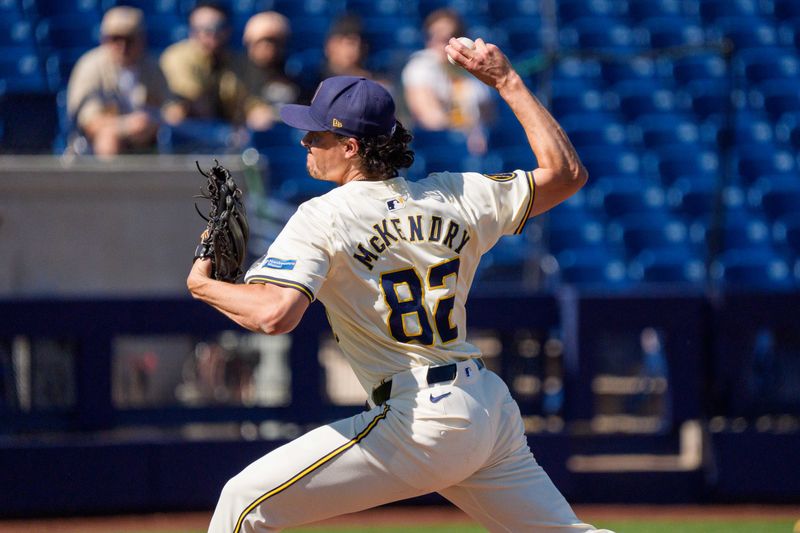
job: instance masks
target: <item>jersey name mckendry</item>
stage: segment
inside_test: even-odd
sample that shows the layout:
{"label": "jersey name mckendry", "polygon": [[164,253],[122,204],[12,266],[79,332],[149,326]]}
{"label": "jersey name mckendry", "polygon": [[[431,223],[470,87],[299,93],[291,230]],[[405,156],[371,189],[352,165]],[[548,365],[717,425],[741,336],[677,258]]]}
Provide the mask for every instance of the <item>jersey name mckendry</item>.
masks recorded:
{"label": "jersey name mckendry", "polygon": [[369,269],[373,269],[373,262],[379,258],[380,254],[400,240],[418,243],[439,243],[459,253],[471,237],[467,229],[462,229],[457,221],[451,220],[446,220],[439,216],[426,216],[419,214],[414,214],[406,217],[390,218],[383,219],[373,225],[375,231],[362,242],[358,243],[353,257]]}

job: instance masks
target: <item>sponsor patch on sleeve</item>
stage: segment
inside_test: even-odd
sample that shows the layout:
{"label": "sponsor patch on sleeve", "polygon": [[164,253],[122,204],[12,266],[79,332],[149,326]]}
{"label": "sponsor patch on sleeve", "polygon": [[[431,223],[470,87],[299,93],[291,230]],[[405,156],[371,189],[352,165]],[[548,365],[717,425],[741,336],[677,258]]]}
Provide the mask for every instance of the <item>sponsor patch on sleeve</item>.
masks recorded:
{"label": "sponsor patch on sleeve", "polygon": [[283,270],[292,270],[295,266],[297,260],[291,259],[283,259],[271,257],[264,261],[266,262],[262,265],[266,268],[276,269]]}

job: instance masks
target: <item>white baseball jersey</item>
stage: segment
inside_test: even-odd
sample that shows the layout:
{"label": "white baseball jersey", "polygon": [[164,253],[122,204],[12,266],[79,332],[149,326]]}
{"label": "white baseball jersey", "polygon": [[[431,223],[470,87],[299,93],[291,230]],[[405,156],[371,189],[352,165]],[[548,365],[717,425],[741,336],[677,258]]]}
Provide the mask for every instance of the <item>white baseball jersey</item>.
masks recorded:
{"label": "white baseball jersey", "polygon": [[478,349],[466,342],[465,302],[480,258],[503,235],[521,233],[530,215],[535,192],[532,172],[516,171],[512,173],[485,175],[477,173],[437,173],[415,183],[398,177],[384,181],[354,181],[302,204],[266,253],[246,274],[245,280],[295,288],[312,300],[317,297],[325,306],[335,337],[363,387],[368,392],[385,378],[412,367],[441,364],[481,355]]}

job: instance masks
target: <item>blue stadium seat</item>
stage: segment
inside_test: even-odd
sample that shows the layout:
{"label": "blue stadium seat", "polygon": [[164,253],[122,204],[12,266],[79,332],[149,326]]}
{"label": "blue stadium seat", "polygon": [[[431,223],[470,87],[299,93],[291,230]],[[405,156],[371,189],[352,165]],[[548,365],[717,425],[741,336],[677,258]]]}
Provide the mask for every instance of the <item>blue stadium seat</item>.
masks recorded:
{"label": "blue stadium seat", "polygon": [[800,48],[800,16],[796,16],[791,18],[782,18],[778,19],[778,36],[779,44],[788,47]]}
{"label": "blue stadium seat", "polygon": [[[425,174],[447,171],[456,172],[475,171],[479,172],[482,171],[482,163],[475,158],[469,155],[466,150],[462,151],[457,148],[435,148],[428,150],[417,150],[424,158],[426,169]],[[511,170],[512,166],[504,167]],[[531,154],[530,159],[534,159]],[[516,166],[513,168],[520,168]]]}
{"label": "blue stadium seat", "polygon": [[607,84],[612,85],[625,81],[654,80],[656,75],[656,64],[652,59],[643,57],[632,58],[628,57],[624,57],[617,61],[610,60],[602,63],[602,72],[603,78]]}
{"label": "blue stadium seat", "polygon": [[449,149],[466,153],[467,141],[467,136],[462,132],[454,130],[431,130],[420,128],[416,128],[412,131],[413,137],[412,144],[412,148],[416,150]]}
{"label": "blue stadium seat", "polygon": [[774,15],[777,20],[784,20],[794,18],[800,18],[800,4],[795,0],[773,0],[774,8]]}
{"label": "blue stadium seat", "polygon": [[[291,19],[293,29],[300,21],[295,22],[295,19],[302,19],[305,17],[326,17],[329,19],[340,14],[344,7],[341,2],[334,0],[327,1],[319,0],[272,0],[270,9],[280,12]],[[266,6],[262,4],[258,10],[263,10]]]}
{"label": "blue stadium seat", "polygon": [[591,248],[566,250],[556,256],[559,269],[560,279],[562,283],[586,286],[600,286],[605,289],[619,288],[625,285],[627,280],[624,263],[616,256],[601,248]]}
{"label": "blue stadium seat", "polygon": [[766,175],[781,175],[793,174],[796,170],[796,163],[792,154],[788,151],[775,149],[771,144],[753,145],[741,149],[735,155],[736,169],[745,183],[753,183],[759,178]]}
{"label": "blue stadium seat", "polygon": [[409,2],[401,0],[345,0],[344,5],[345,10],[352,13],[357,13],[364,17],[391,16],[416,15],[413,2]]}
{"label": "blue stadium seat", "polygon": [[201,120],[187,120],[175,126],[162,125],[158,134],[158,148],[161,153],[213,154],[224,153],[232,153],[241,149],[240,143],[235,128],[229,124],[221,121]]}
{"label": "blue stadium seat", "polygon": [[580,114],[585,113],[598,112],[603,110],[603,100],[600,92],[592,88],[582,81],[578,80],[554,80],[552,84],[549,109],[559,118],[571,114]]}
{"label": "blue stadium seat", "polygon": [[631,29],[617,18],[588,18],[584,17],[576,20],[562,29],[559,35],[559,40],[562,46],[569,49],[578,48],[597,52],[616,53],[629,53],[637,50],[638,44]]}
{"label": "blue stadium seat", "polygon": [[698,46],[704,44],[705,36],[702,27],[680,16],[673,16],[671,17],[660,17],[650,18],[642,21],[641,26],[646,30],[648,43],[653,48],[662,48],[682,46]]}
{"label": "blue stadium seat", "polygon": [[374,53],[368,54],[366,65],[367,69],[379,75],[385,75],[390,77],[397,73],[402,71],[410,56],[415,50],[398,47],[393,47]]}
{"label": "blue stadium seat", "polygon": [[310,199],[324,194],[336,187],[332,182],[317,180],[307,176],[298,178],[290,178],[283,182],[274,194],[281,199],[296,204],[302,203]]}
{"label": "blue stadium seat", "polygon": [[[322,49],[312,47],[299,52],[291,53],[287,58],[285,68],[287,74],[291,77],[296,80],[301,87],[310,87],[317,83],[324,56]],[[292,41],[296,38],[292,36]]]}
{"label": "blue stadium seat", "polygon": [[[520,169],[523,170],[532,170],[537,167],[536,158],[530,148],[530,146],[512,146],[507,148],[500,148],[489,153],[490,160],[498,161],[497,165],[501,172]],[[431,172],[438,170],[433,167],[429,167]]]}
{"label": "blue stadium seat", "polygon": [[715,207],[720,183],[716,177],[705,175],[687,176],[677,179],[667,192],[667,202],[674,212],[688,220],[710,216]]}
{"label": "blue stadium seat", "polygon": [[731,40],[737,50],[759,47],[773,47],[778,43],[777,32],[774,26],[766,20],[755,17],[747,16],[737,17],[725,17],[718,19],[711,30],[711,34],[718,39],[723,37]]}
{"label": "blue stadium seat", "polygon": [[567,225],[552,225],[548,228],[547,235],[548,248],[551,253],[556,255],[568,249],[585,249],[605,246],[605,232],[602,224],[594,220],[588,219],[579,223],[575,223]]}
{"label": "blue stadium seat", "polygon": [[491,20],[495,23],[515,17],[520,16],[525,16],[540,15],[540,9],[539,0],[493,0],[488,3],[488,9]]}
{"label": "blue stadium seat", "polygon": [[0,47],[15,46],[29,46],[35,44],[34,34],[30,22],[23,20],[16,20],[12,18],[8,19],[0,19]]}
{"label": "blue stadium seat", "polygon": [[720,255],[712,264],[710,272],[711,278],[725,290],[791,290],[794,285],[787,263],[782,257],[767,249],[759,249],[753,250],[744,249],[740,250],[731,250]]}
{"label": "blue stadium seat", "polygon": [[589,204],[593,207],[602,209],[610,220],[625,215],[633,213],[648,213],[654,216],[667,216],[664,191],[659,186],[631,177],[612,180],[602,180],[596,183],[588,194]]}
{"label": "blue stadium seat", "polygon": [[584,188],[560,204],[546,213],[546,221],[550,231],[572,228],[580,226],[592,224],[599,221],[593,210],[588,204],[587,195]]}
{"label": "blue stadium seat", "polygon": [[150,25],[151,16],[163,14],[182,15],[180,8],[180,0],[101,0],[100,9],[104,12],[113,7],[119,5],[131,6],[139,8],[144,12],[147,26]]}
{"label": "blue stadium seat", "polygon": [[758,84],[771,79],[800,79],[800,64],[794,52],[783,48],[773,47],[741,50],[734,60],[734,71],[737,76],[743,77],[752,83]]}
{"label": "blue stadium seat", "polygon": [[[0,0],[0,17],[3,21],[7,21],[8,23],[24,21],[26,18],[25,8],[16,0]],[[32,4],[32,0],[27,0],[25,4]]]}
{"label": "blue stadium seat", "polygon": [[487,133],[487,140],[489,150],[503,149],[509,147],[528,147],[528,141],[524,130],[517,120],[511,121],[498,121],[491,125]]}
{"label": "blue stadium seat", "polygon": [[442,8],[450,8],[454,9],[460,13],[462,17],[471,14],[478,16],[483,16],[488,14],[488,2],[481,0],[416,0],[416,2],[408,2],[416,5],[420,18],[423,19],[434,10]]}
{"label": "blue stadium seat", "polygon": [[99,0],[36,0],[36,11],[40,17],[45,18],[55,16],[64,16],[85,15],[92,18],[99,17],[100,11],[100,5]]}
{"label": "blue stadium seat", "polygon": [[23,92],[42,92],[49,90],[49,85],[44,73],[44,69],[38,58],[35,47],[31,46],[19,46],[15,47],[0,47],[0,81],[4,92],[14,93]]}
{"label": "blue stadium seat", "polygon": [[57,50],[48,56],[46,65],[48,69],[53,70],[56,74],[56,88],[66,88],[69,78],[74,67],[77,62],[87,51],[83,48],[66,48]]}
{"label": "blue stadium seat", "polygon": [[542,50],[545,44],[546,35],[543,31],[543,27],[542,20],[536,15],[520,16],[500,22],[500,26],[505,33],[507,39],[506,44],[507,52],[510,57],[517,57],[535,53]]}
{"label": "blue stadium seat", "polygon": [[721,126],[718,131],[718,138],[720,142],[728,145],[740,147],[745,150],[752,145],[770,145],[773,141],[774,137],[772,124],[763,113],[758,113],[743,111],[739,111],[735,116],[733,120],[733,124],[728,125],[725,117],[720,117]]}
{"label": "blue stadium seat", "polygon": [[521,236],[508,236],[499,240],[492,249],[482,256],[475,279],[481,281],[505,282],[520,283],[528,267],[527,262],[531,257],[532,253],[530,248]]}
{"label": "blue stadium seat", "polygon": [[684,16],[688,15],[681,0],[628,0],[628,13],[635,21],[642,21],[650,18],[659,17],[667,17]]}
{"label": "blue stadium seat", "polygon": [[648,114],[661,113],[672,113],[676,107],[675,94],[657,82],[650,80],[629,80],[615,84],[611,89],[614,95],[618,98],[620,111],[628,117],[632,119]]}
{"label": "blue stadium seat", "polygon": [[759,86],[759,90],[763,95],[765,108],[769,113],[776,120],[786,113],[800,113],[800,82],[793,80],[769,80]]}
{"label": "blue stadium seat", "polygon": [[705,283],[706,271],[705,266],[702,260],[690,252],[689,248],[669,248],[665,249],[646,249],[629,263],[629,275],[634,280],[647,283],[674,283],[698,285]]}
{"label": "blue stadium seat", "polygon": [[731,99],[731,86],[728,80],[721,78],[709,80],[697,80],[687,83],[683,89],[684,92],[681,97],[687,98],[691,108],[695,115],[702,120],[715,115],[723,115],[734,110],[734,105]]}
{"label": "blue stadium seat", "polygon": [[625,127],[617,121],[608,121],[604,115],[599,115],[598,120],[594,120],[595,115],[590,114],[581,116],[571,115],[562,120],[561,124],[574,146],[580,151],[581,149],[611,145],[623,145],[627,139]]}
{"label": "blue stadium seat", "polygon": [[773,228],[773,242],[781,248],[787,248],[793,256],[800,258],[800,213],[796,212],[785,216],[774,223]]}
{"label": "blue stadium seat", "polygon": [[321,55],[327,33],[331,24],[331,19],[326,16],[304,16],[298,19],[292,18],[292,32],[288,44],[289,53],[304,51],[312,51],[317,52]]}
{"label": "blue stadium seat", "polygon": [[684,223],[670,218],[662,212],[650,212],[645,210],[638,212],[630,213],[616,218],[608,225],[607,234],[610,242],[623,246],[630,257],[634,256],[646,249],[688,248],[688,230]]}
{"label": "blue stadium seat", "polygon": [[554,81],[559,82],[566,80],[566,83],[580,82],[584,84],[588,87],[597,88],[602,81],[602,70],[601,63],[595,60],[570,57],[565,57],[553,65],[552,78]]}
{"label": "blue stadium seat", "polygon": [[707,23],[713,23],[723,18],[732,16],[745,18],[746,17],[756,17],[760,15],[761,11],[756,0],[703,0],[700,4],[700,13],[703,19]]}
{"label": "blue stadium seat", "polygon": [[291,127],[279,121],[268,130],[254,131],[251,134],[251,145],[261,152],[268,152],[274,149],[280,149],[286,147],[296,147],[300,145],[300,141],[306,133]]}
{"label": "blue stadium seat", "polygon": [[727,73],[725,60],[718,54],[702,53],[697,53],[681,58],[675,59],[673,63],[673,74],[675,78],[679,83],[684,84],[697,80],[703,80],[724,79]]}
{"label": "blue stadium seat", "polygon": [[639,176],[641,166],[637,152],[622,146],[607,145],[582,148],[578,153],[583,163],[593,180],[597,180],[609,176]]}
{"label": "blue stadium seat", "polygon": [[775,138],[781,143],[791,146],[796,149],[800,148],[800,113],[784,113],[775,126]]}
{"label": "blue stadium seat", "polygon": [[772,221],[787,215],[800,213],[800,177],[795,173],[773,176],[763,176],[757,180],[749,190],[748,198],[752,206],[759,207]]}
{"label": "blue stadium seat", "polygon": [[268,190],[278,190],[283,183],[291,179],[304,178],[309,178],[306,166],[307,153],[306,149],[299,145],[294,145],[279,147],[272,149],[260,150],[262,155],[266,156],[269,172],[267,179]]}
{"label": "blue stadium seat", "polygon": [[723,221],[722,234],[722,243],[723,249],[729,250],[742,249],[757,249],[769,247],[770,241],[770,236],[769,227],[761,217],[747,213],[747,211],[742,210],[738,211],[726,211]]}
{"label": "blue stadium seat", "polygon": [[700,148],[690,149],[686,144],[672,145],[663,145],[655,152],[648,155],[648,164],[656,167],[650,171],[657,172],[663,183],[670,184],[680,177],[685,176],[702,175],[715,176],[719,168],[719,160],[717,154],[713,151]]}
{"label": "blue stadium seat", "polygon": [[610,0],[560,0],[557,4],[557,12],[560,24],[564,25],[580,19],[588,17],[613,18],[625,15],[624,4]]}
{"label": "blue stadium seat", "polygon": [[57,49],[64,48],[83,48],[88,49],[97,46],[100,40],[100,15],[91,11],[83,14],[67,15],[61,15],[40,21],[36,29],[37,40],[44,45],[48,45]]}
{"label": "blue stadium seat", "polygon": [[[163,13],[159,14],[148,15],[146,23],[147,39],[149,48],[154,51],[160,51],[173,44],[187,37],[189,32],[188,25],[185,16],[174,14]],[[232,40],[233,43],[241,41]]]}
{"label": "blue stadium seat", "polygon": [[652,149],[667,145],[677,146],[685,144],[690,145],[695,145],[700,142],[700,133],[697,124],[681,115],[662,114],[642,115],[635,123],[634,133],[646,147]]}
{"label": "blue stadium seat", "polygon": [[370,54],[398,48],[410,51],[424,47],[424,42],[417,22],[410,18],[403,18],[395,16],[383,16],[380,17],[363,18],[363,34],[369,45]]}

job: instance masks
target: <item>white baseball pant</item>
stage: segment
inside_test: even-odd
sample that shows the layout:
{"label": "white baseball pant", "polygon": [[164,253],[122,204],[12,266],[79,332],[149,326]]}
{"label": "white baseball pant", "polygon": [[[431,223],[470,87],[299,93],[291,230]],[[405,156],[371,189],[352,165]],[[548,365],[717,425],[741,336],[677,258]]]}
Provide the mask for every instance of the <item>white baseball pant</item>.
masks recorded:
{"label": "white baseball pant", "polygon": [[386,404],[316,429],[258,459],[225,485],[211,521],[208,533],[248,533],[274,531],[437,491],[490,531],[558,533],[599,531],[580,520],[529,451],[518,406],[513,400],[505,383],[488,369],[479,370],[474,360],[458,362],[455,380],[429,385],[426,380],[427,366],[402,372],[392,377],[391,396]]}

